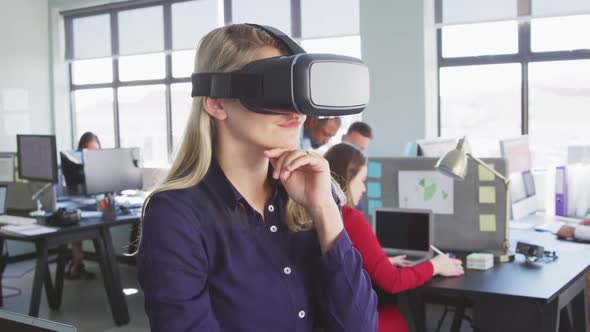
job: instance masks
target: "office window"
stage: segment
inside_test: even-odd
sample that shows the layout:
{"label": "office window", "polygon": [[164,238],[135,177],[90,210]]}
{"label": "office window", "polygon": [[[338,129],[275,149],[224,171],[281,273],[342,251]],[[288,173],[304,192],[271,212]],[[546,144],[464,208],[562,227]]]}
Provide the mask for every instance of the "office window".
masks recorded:
{"label": "office window", "polygon": [[590,30],[590,2],[586,0],[441,0],[442,6],[436,6],[439,58],[439,136],[460,136],[464,134],[488,137],[489,146],[497,145],[498,139],[528,134],[530,138],[534,169],[541,169],[564,163],[567,152],[567,145],[574,143],[590,144],[590,139],[585,139],[583,127],[588,122],[589,92],[590,42],[586,32]]}
{"label": "office window", "polygon": [[173,148],[177,150],[179,143],[180,143],[187,125],[189,116],[191,111],[192,99],[190,96],[192,85],[189,83],[183,83],[179,84],[175,84],[171,85],[172,121],[172,130]]}
{"label": "office window", "polygon": [[163,6],[156,6],[144,8],[122,11],[118,13],[119,35],[119,50],[120,54],[139,54],[164,51]]}
{"label": "office window", "polygon": [[442,53],[443,57],[460,57],[501,54],[513,54],[518,52],[518,25],[516,21],[481,23],[464,25],[446,26],[442,28],[442,40],[443,38]]}
{"label": "office window", "polygon": [[[148,165],[167,163],[169,154],[177,147],[182,136],[191,110],[190,77],[193,71],[196,49],[200,40],[205,34],[229,21],[233,23],[252,22],[274,26],[301,42],[308,51],[333,53],[361,57],[359,29],[359,0],[292,1],[288,0],[231,0],[229,7],[223,7],[229,2],[224,0],[156,0],[123,2],[115,4],[63,12],[64,19],[66,59],[70,64],[73,130],[73,137],[86,130],[97,132],[106,147],[123,147],[138,146],[142,148],[144,159]],[[341,131],[345,131],[353,120],[358,117],[344,117]]]}
{"label": "office window", "polygon": [[359,26],[359,0],[324,0],[320,1],[314,0],[301,0],[301,26],[302,38],[322,38],[336,36],[357,35],[360,33]]}
{"label": "office window", "polygon": [[590,13],[590,1],[586,0],[561,0],[557,1],[553,0],[531,0],[532,10],[532,15],[537,16],[547,16],[568,15],[584,13]]}
{"label": "office window", "polygon": [[503,64],[499,65],[467,66],[440,68],[440,107],[441,137],[460,137],[465,135],[469,136],[473,149],[481,155],[497,155],[499,151],[498,139],[518,136],[521,132],[520,103],[520,73],[521,69],[519,64]]}
{"label": "office window", "polygon": [[109,83],[113,81],[112,58],[103,58],[101,59],[79,60],[72,62],[72,83],[77,85],[103,83]]}
{"label": "office window", "polygon": [[119,120],[121,147],[140,147],[142,152],[143,161],[146,166],[150,165],[154,166],[167,164],[167,142],[165,92],[165,85],[145,85],[147,86],[125,87],[119,88],[118,92],[119,112]]}
{"label": "office window", "polygon": [[446,24],[451,24],[486,21],[512,19],[516,18],[517,14],[517,0],[442,0],[442,21]]}
{"label": "office window", "polygon": [[105,89],[92,89],[78,90],[74,92],[74,105],[76,125],[75,137],[74,138],[76,145],[81,135],[88,131],[95,133],[99,138],[103,148],[115,148],[114,116],[113,105],[113,91],[110,87]]}
{"label": "office window", "polygon": [[155,54],[138,55],[126,56],[121,56],[119,59],[119,75],[121,81],[146,80],[153,79],[161,79],[165,77],[165,56],[162,52]]}
{"label": "office window", "polygon": [[345,37],[329,38],[303,40],[300,45],[309,53],[331,53],[350,56],[358,58],[361,58],[361,47],[360,36],[349,36]]}
{"label": "office window", "polygon": [[531,47],[533,52],[559,51],[564,50],[590,49],[590,38],[586,35],[590,29],[590,15],[578,15],[580,16],[557,17],[533,19],[531,22]]}
{"label": "office window", "polygon": [[72,20],[73,38],[73,56],[78,59],[106,57],[111,55],[111,41],[110,16],[107,14],[77,18]]}
{"label": "office window", "polygon": [[534,164],[539,167],[550,167],[567,163],[567,145],[590,144],[590,60],[580,60],[578,61],[559,61],[532,63],[529,68],[529,108],[529,132]]}
{"label": "office window", "polygon": [[196,1],[190,1],[171,4],[172,28],[172,46],[174,50],[191,49],[196,49],[199,41],[204,35],[213,29],[221,25],[222,19],[218,9],[218,1],[214,0],[200,0]]}
{"label": "office window", "polygon": [[292,35],[291,6],[291,0],[232,0],[232,23],[254,23],[273,26],[288,35]]}
{"label": "office window", "polygon": [[177,78],[186,77],[190,77],[194,69],[194,65],[196,50],[188,50],[184,51],[177,51],[172,53],[172,76]]}

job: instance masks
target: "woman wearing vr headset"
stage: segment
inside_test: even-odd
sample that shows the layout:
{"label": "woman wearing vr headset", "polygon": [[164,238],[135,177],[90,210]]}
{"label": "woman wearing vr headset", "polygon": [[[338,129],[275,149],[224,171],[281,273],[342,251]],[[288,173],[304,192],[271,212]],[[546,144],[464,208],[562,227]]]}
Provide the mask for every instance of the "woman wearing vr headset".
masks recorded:
{"label": "woman wearing vr headset", "polygon": [[[462,275],[461,261],[444,256],[439,255],[423,263],[418,264],[412,267],[406,267],[410,262],[399,256],[388,258],[379,243],[377,238],[363,214],[355,208],[366,189],[364,183],[367,173],[366,156],[356,147],[347,143],[341,143],[331,147],[324,156],[328,161],[335,178],[346,193],[347,199],[347,205],[342,205],[342,213],[345,228],[355,246],[359,251],[363,259],[363,266],[370,276],[374,284],[387,293],[394,294],[420,286],[430,280],[434,275],[451,276]],[[408,330],[403,317],[394,304],[384,303],[381,299],[378,309],[378,332],[402,332]],[[404,267],[399,269],[395,266]]]}
{"label": "woman wearing vr headset", "polygon": [[[306,116],[287,109],[274,109],[264,114],[253,112],[236,98],[213,98],[233,91],[233,87],[224,92],[206,92],[195,98],[182,143],[165,182],[153,193],[145,204],[137,263],[139,280],[145,294],[145,306],[152,330],[173,331],[310,331],[319,324],[327,331],[373,331],[377,330],[376,297],[367,274],[362,268],[361,258],[344,229],[336,198],[333,194],[329,165],[321,156],[297,150],[300,128]],[[195,73],[225,73],[237,71],[253,61],[277,57],[293,53],[276,36],[258,26],[239,24],[218,28],[208,33],[201,41],[197,55]],[[198,82],[213,86],[220,81]]]}

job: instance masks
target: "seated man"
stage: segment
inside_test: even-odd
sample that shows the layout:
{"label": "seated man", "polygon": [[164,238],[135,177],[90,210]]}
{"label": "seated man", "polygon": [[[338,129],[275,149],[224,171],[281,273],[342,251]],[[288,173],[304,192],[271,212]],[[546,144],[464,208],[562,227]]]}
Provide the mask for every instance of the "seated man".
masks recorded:
{"label": "seated man", "polygon": [[[570,226],[566,225],[562,226],[556,234],[560,238],[573,238],[577,240],[584,241],[590,241],[590,219],[582,220],[577,226]],[[590,292],[587,292],[588,312],[589,310],[588,318],[589,322],[588,323],[590,326]],[[590,289],[590,271],[586,275],[586,286],[587,290]]]}
{"label": "seated man", "polygon": [[590,241],[590,218],[582,221],[577,225],[575,226],[563,225],[556,234],[559,238],[573,238],[577,240],[584,241]]}
{"label": "seated man", "polygon": [[362,152],[366,154],[366,151],[373,137],[371,127],[365,122],[358,121],[351,124],[346,134],[342,136],[342,141],[356,146]]}
{"label": "seated man", "polygon": [[337,117],[331,118],[320,118],[312,116],[308,116],[305,121],[303,127],[303,135],[300,142],[300,148],[304,150],[317,149],[326,144],[338,131],[341,125],[341,119]]}

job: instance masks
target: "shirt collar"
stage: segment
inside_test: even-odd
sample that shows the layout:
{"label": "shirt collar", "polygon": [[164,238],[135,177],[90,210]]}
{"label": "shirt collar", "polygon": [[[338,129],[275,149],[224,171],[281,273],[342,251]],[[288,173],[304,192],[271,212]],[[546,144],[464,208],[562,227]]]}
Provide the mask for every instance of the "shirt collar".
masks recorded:
{"label": "shirt collar", "polygon": [[[227,177],[224,173],[215,157],[213,157],[207,173],[202,181],[214,191],[219,194],[222,199],[230,208],[235,209],[240,203],[249,210],[254,211],[248,203]],[[273,167],[270,164],[267,176],[272,186],[272,198],[278,193],[282,200],[286,201],[288,198],[288,194],[280,181],[272,178]]]}

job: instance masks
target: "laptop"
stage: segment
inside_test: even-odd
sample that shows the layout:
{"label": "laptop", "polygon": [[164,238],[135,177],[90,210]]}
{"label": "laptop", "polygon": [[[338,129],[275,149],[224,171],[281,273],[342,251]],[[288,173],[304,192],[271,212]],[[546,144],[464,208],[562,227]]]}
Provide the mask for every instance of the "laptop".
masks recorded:
{"label": "laptop", "polygon": [[2,331],[21,332],[77,332],[76,328],[70,325],[63,324],[43,319],[28,316],[11,312],[0,310],[0,327]]}
{"label": "laptop", "polygon": [[35,224],[37,219],[13,216],[6,215],[7,209],[7,193],[8,187],[5,185],[0,185],[0,226],[5,225],[18,225]]}
{"label": "laptop", "polygon": [[373,229],[380,244],[388,256],[407,255],[407,260],[412,261],[411,266],[421,263],[433,257],[433,253],[430,244],[434,242],[433,236],[434,232],[433,227],[434,214],[429,210],[390,208],[376,208],[373,214]]}

